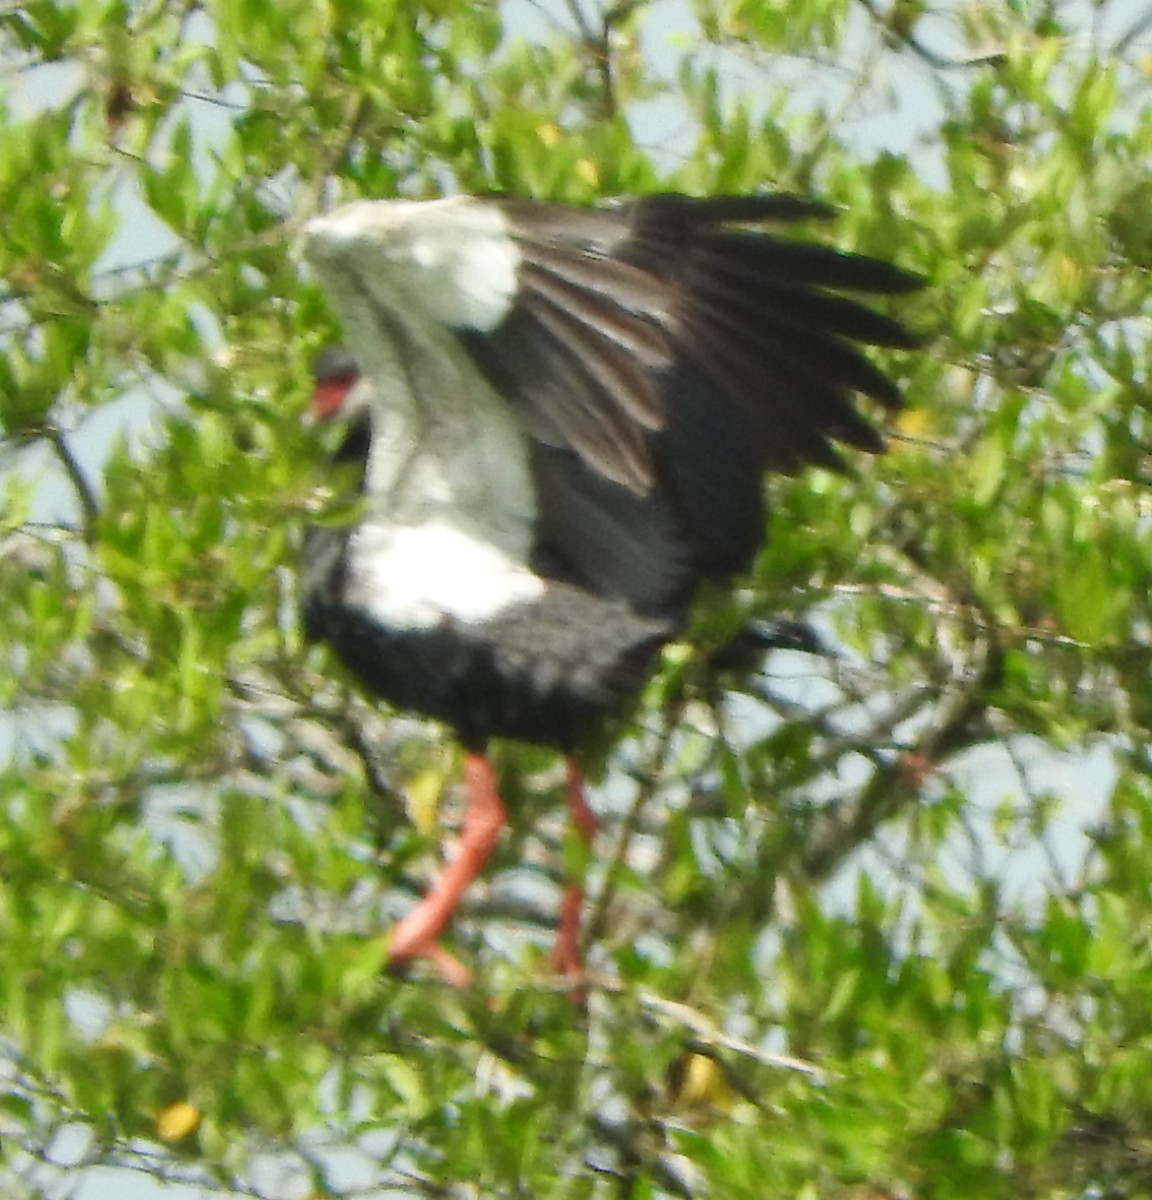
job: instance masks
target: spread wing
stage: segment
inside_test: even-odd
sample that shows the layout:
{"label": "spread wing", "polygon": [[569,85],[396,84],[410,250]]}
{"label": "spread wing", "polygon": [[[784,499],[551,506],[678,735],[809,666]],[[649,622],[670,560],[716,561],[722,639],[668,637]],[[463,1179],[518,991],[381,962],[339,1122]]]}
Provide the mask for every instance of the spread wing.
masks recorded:
{"label": "spread wing", "polygon": [[854,406],[860,393],[891,409],[901,404],[897,388],[863,353],[860,346],[911,347],[916,343],[900,323],[841,293],[896,294],[917,289],[923,281],[884,262],[770,234],[763,226],[832,215],[824,205],[789,196],[687,198],[665,194],[598,211],[512,200],[498,200],[519,250],[515,297],[504,319],[492,330],[460,329],[459,335],[478,367],[512,406],[532,442],[541,514],[538,554],[542,570],[594,589],[623,595],[642,607],[664,607],[685,596],[700,575],[722,575],[746,568],[764,538],[763,477],[766,471],[793,472],[807,465],[841,466],[835,443],[875,452],[882,439]]}

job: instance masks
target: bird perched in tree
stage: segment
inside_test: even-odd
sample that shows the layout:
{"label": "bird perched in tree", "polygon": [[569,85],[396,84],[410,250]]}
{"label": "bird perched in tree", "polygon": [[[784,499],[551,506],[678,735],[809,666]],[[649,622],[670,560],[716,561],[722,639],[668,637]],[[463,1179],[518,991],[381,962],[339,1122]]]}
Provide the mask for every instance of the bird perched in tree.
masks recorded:
{"label": "bird perched in tree", "polygon": [[[348,347],[323,354],[317,369],[316,409],[348,422],[338,459],[361,465],[361,505],[350,524],[310,529],[301,566],[305,631],[329,644],[370,691],[390,704],[447,722],[466,750],[467,805],[456,855],[428,896],[391,932],[390,961],[429,957],[447,979],[464,983],[469,973],[438,943],[460,897],[493,850],[506,817],[486,745],[495,736],[552,746],[569,756],[568,806],[585,839],[595,832],[576,757],[591,733],[639,692],[661,647],[677,635],[700,583],[747,570],[765,537],[764,474],[842,465],[834,443],[876,453],[883,440],[854,407],[857,392],[892,410],[901,403],[897,388],[857,346],[912,347],[904,326],[841,293],[898,294],[920,287],[921,279],[880,261],[772,234],[764,226],[832,215],[825,205],[787,195],[704,198],[658,195],[593,211],[525,200],[477,198],[356,202],[307,222],[304,251],[336,308]],[[579,887],[566,894],[553,962],[561,972],[578,972]]]}

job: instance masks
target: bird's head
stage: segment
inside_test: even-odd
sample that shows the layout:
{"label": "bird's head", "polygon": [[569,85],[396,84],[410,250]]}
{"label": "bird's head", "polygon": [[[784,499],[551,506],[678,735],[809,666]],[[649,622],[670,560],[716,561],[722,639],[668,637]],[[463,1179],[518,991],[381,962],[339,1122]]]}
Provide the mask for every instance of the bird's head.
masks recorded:
{"label": "bird's head", "polygon": [[317,356],[313,364],[314,385],[311,406],[313,416],[319,420],[329,420],[338,416],[348,418],[358,406],[354,397],[361,375],[358,362],[349,350],[340,343],[323,348]]}

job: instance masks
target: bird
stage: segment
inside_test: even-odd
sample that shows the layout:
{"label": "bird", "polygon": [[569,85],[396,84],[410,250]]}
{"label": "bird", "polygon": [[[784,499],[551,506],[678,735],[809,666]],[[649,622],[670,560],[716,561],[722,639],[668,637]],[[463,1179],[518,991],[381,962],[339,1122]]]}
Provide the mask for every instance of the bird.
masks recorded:
{"label": "bird", "polygon": [[[345,424],[334,462],[353,467],[359,503],[347,523],[310,526],[302,544],[300,578],[305,636],[327,645],[369,692],[395,708],[443,721],[465,750],[466,809],[454,856],[422,901],[390,931],[389,965],[425,958],[448,983],[466,985],[472,974],[441,942],[461,896],[483,869],[507,821],[489,743],[506,738],[552,748],[567,758],[567,805],[580,836],[590,844],[597,822],[586,798],[582,762],[586,748],[637,696],[706,581],[731,581],[749,568],[766,538],[765,476],[816,467],[845,470],[842,448],[877,454],[886,441],[857,401],[867,396],[884,415],[902,407],[901,389],[861,348],[914,349],[919,341],[901,321],[854,297],[900,296],[924,285],[922,277],[885,261],[794,236],[797,223],[831,218],[834,208],[803,196],[772,192],[710,197],[658,194],[592,207],[502,196],[357,200],[310,219],[303,225],[303,254],[333,306],[344,336],[317,358],[313,411]],[[552,963],[562,975],[579,975],[581,885],[570,882],[562,902]]]}

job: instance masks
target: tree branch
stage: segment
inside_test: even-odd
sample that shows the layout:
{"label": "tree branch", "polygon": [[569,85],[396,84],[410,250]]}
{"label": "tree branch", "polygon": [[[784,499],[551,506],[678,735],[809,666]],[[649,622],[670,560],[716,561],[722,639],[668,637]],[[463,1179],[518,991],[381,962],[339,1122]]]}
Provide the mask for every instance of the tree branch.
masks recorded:
{"label": "tree branch", "polygon": [[798,861],[805,877],[815,881],[825,879],[856,848],[871,837],[883,823],[918,796],[923,776],[965,743],[965,735],[987,707],[986,695],[1003,674],[1003,651],[994,637],[981,640],[971,677],[944,694],[932,725],[904,754],[878,767],[856,803],[842,805],[816,821],[807,836],[807,846]]}
{"label": "tree branch", "polygon": [[95,540],[95,528],[100,516],[100,510],[96,495],[80,463],[73,453],[64,433],[57,426],[50,426],[46,432],[46,437],[75,491],[82,511],[83,536],[86,543],[91,546]]}

